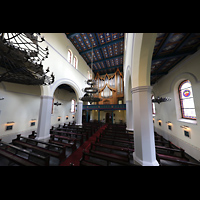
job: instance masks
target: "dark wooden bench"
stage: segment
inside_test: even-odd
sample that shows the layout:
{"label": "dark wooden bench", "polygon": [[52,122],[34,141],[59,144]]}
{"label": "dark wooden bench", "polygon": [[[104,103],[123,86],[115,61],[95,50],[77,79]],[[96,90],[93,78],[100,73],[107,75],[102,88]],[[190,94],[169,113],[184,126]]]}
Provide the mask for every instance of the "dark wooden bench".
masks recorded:
{"label": "dark wooden bench", "polygon": [[[81,158],[80,162],[84,160],[84,158],[89,157],[91,157],[106,161],[107,162],[107,166],[111,165],[110,164],[110,162],[120,164],[118,165],[125,166],[137,166],[133,164],[132,164],[128,162],[127,162],[114,158],[104,155],[96,154],[98,153],[93,152],[93,150],[90,150],[90,152],[85,152],[83,149],[83,155],[85,155]],[[91,162],[90,160],[86,160],[87,162]],[[95,164],[94,160],[93,163]],[[96,164],[99,165],[101,164]]]}
{"label": "dark wooden bench", "polygon": [[[64,136],[68,137],[67,136],[73,137],[71,136],[75,136],[76,141],[79,141],[81,146],[83,143],[83,135],[81,134],[70,132],[59,130],[50,130],[50,134]],[[79,137],[81,138],[78,138]]]}
{"label": "dark wooden bench", "polygon": [[32,131],[32,132],[28,137],[32,139],[35,139],[37,135],[38,134],[34,131]]}
{"label": "dark wooden bench", "polygon": [[102,137],[97,137],[97,141],[102,141],[103,140],[111,143],[112,144],[117,144],[115,143],[119,144],[120,147],[120,143],[122,145],[124,145],[131,148],[134,146],[134,142],[132,141],[123,140],[110,138],[106,137],[104,137],[100,135]]}
{"label": "dark wooden bench", "polygon": [[[76,139],[74,138],[72,138],[64,136],[57,135],[51,134],[49,141],[51,143],[61,145],[68,147],[72,149],[72,151],[73,153],[76,149]],[[74,143],[67,143],[62,141],[64,140],[68,140],[68,142],[71,141]],[[56,139],[58,140],[55,140]]]}
{"label": "dark wooden bench", "polygon": [[178,149],[170,148],[163,146],[154,146],[156,147],[156,151],[158,154],[160,149],[163,153],[160,154],[173,155],[174,153],[179,154],[181,154],[177,157],[186,158],[187,159],[185,155],[185,152],[182,148]]}
{"label": "dark wooden bench", "polygon": [[[127,155],[120,155],[113,153],[109,153],[104,151],[98,150],[96,150],[96,147],[102,147],[102,145],[98,145],[98,144],[91,143],[90,151],[91,150],[95,151],[95,153],[102,155],[103,155],[114,158],[124,161],[128,162],[130,161],[129,156],[129,151],[125,151],[127,152]],[[107,146],[104,146],[104,148],[111,150],[112,150],[114,149]]]}
{"label": "dark wooden bench", "polygon": [[19,145],[25,148],[29,148],[33,150],[34,151],[39,152],[45,155],[49,155],[57,158],[61,161],[60,162],[66,158],[66,153],[65,155],[66,150],[66,146],[56,145],[57,144],[52,144],[38,140],[27,138],[20,135],[22,134],[18,134],[16,139],[13,139],[12,142],[13,144],[18,145]]}
{"label": "dark wooden bench", "polygon": [[162,167],[161,160],[160,162],[161,159],[169,161],[174,162],[187,166],[200,166],[200,164],[198,163],[190,162],[189,159],[177,157],[168,155],[158,154],[156,152],[156,157],[157,161],[161,164]]}
{"label": "dark wooden bench", "polygon": [[100,138],[101,136],[110,138],[123,140],[128,141],[133,141],[134,140],[133,136],[132,138],[128,137],[115,134],[104,132],[100,134]]}
{"label": "dark wooden bench", "polygon": [[166,146],[170,147],[171,143],[170,145],[170,141],[159,140],[155,140],[155,144],[161,144],[162,146]]}
{"label": "dark wooden bench", "polygon": [[55,129],[58,130],[62,130],[70,132],[71,131],[72,132],[81,134],[85,136],[86,138],[87,140],[89,136],[92,136],[92,132],[93,134],[92,130],[87,128],[88,129],[78,127],[66,126],[68,127],[62,126],[64,127],[59,127]]}
{"label": "dark wooden bench", "polygon": [[86,153],[83,149],[82,159],[81,157],[79,166],[105,166],[103,165],[102,165],[98,163],[91,160],[86,159],[87,156],[88,158],[88,153]]}
{"label": "dark wooden bench", "polygon": [[125,152],[129,152],[130,155],[130,152],[134,152],[134,149],[132,148],[127,147],[123,147],[115,145],[106,144],[99,142],[98,143],[96,139],[95,144],[99,146],[99,147],[108,148],[112,150],[121,151]]}
{"label": "dark wooden bench", "polygon": [[9,144],[5,142],[1,141],[1,138],[0,140],[0,155],[15,163],[16,163],[22,166],[49,166],[49,156],[44,156],[30,152],[29,151],[18,147],[11,144]]}
{"label": "dark wooden bench", "polygon": [[129,138],[133,138],[134,133],[133,135],[133,133],[129,133],[120,131],[116,131],[110,130],[105,129],[104,132],[107,133],[118,135],[124,136]]}

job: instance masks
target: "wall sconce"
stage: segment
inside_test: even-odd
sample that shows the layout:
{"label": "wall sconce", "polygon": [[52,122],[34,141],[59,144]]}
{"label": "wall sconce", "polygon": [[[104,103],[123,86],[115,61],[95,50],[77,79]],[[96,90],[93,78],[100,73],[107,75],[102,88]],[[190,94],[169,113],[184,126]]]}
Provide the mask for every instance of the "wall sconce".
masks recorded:
{"label": "wall sconce", "polygon": [[66,120],[68,120],[68,116],[66,116]]}
{"label": "wall sconce", "polygon": [[73,120],[75,117],[75,115],[72,115]]}
{"label": "wall sconce", "polygon": [[166,122],[168,126],[169,131],[170,130],[172,130],[172,123],[169,121]]}
{"label": "wall sconce", "polygon": [[30,124],[30,126],[35,126],[36,120],[37,119],[31,119]]}
{"label": "wall sconce", "polygon": [[61,102],[60,104],[57,100],[56,104],[55,102],[54,105],[58,106],[63,104]]}
{"label": "wall sconce", "polygon": [[6,132],[8,130],[12,130],[13,129],[13,125],[16,123],[12,121],[10,122],[8,122],[5,124],[6,128]]}
{"label": "wall sconce", "polygon": [[183,128],[184,132],[184,134],[185,136],[190,138],[190,130],[189,126],[186,126],[184,125],[179,127]]}
{"label": "wall sconce", "polygon": [[160,119],[156,120],[158,121],[160,127],[162,124],[162,120]]}
{"label": "wall sconce", "polygon": [[58,119],[59,122],[61,120],[61,116],[58,116],[57,120]]}
{"label": "wall sconce", "polygon": [[184,126],[179,126],[185,130],[190,130],[189,126],[188,126],[182,125]]}

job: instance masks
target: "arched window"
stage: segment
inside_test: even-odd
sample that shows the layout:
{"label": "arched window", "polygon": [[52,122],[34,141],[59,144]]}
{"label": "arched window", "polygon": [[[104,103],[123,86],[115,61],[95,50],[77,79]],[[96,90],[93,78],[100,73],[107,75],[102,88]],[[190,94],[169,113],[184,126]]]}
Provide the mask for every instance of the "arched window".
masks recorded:
{"label": "arched window", "polygon": [[72,52],[69,48],[68,50],[68,61],[71,65],[72,63]]}
{"label": "arched window", "polygon": [[76,56],[74,56],[73,61],[73,65],[75,68],[76,70],[78,65],[78,60]]}
{"label": "arched window", "polygon": [[74,113],[75,113],[75,110],[76,102],[73,98],[72,100],[71,103],[71,112]]}
{"label": "arched window", "polygon": [[179,89],[180,106],[181,108],[182,118],[189,119],[196,119],[195,105],[194,104],[192,88],[191,82],[188,80],[186,80],[180,83],[178,90]]}
{"label": "arched window", "polygon": [[[152,114],[155,115],[156,113],[155,107],[155,103],[152,102]],[[151,100],[155,99],[154,95],[152,95],[151,99],[153,99]]]}

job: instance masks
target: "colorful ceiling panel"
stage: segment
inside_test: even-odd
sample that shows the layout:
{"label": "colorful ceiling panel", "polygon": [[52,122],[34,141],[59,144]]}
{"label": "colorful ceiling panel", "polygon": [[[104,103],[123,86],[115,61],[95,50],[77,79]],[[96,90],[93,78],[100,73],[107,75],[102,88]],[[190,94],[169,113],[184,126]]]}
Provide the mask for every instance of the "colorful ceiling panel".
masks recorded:
{"label": "colorful ceiling panel", "polygon": [[[91,61],[92,43],[94,52],[93,61],[93,70],[96,75],[97,71],[100,75],[107,74],[115,72],[118,67],[121,72],[123,71],[123,63],[124,41],[124,33],[66,33],[67,38],[71,41],[89,66],[91,67]],[[152,60],[151,73],[151,85],[155,84],[161,77],[165,75],[176,65],[182,60],[189,55],[191,55],[196,52],[200,45],[200,33],[157,33],[157,36],[154,48]]]}
{"label": "colorful ceiling panel", "polygon": [[94,54],[93,59],[93,70],[96,75],[97,71],[100,75],[108,73],[114,73],[118,67],[121,72],[122,72],[123,68],[123,63],[124,41],[124,33],[66,33],[67,38],[72,42],[83,58],[90,67],[91,67],[92,52],[92,44],[93,46],[93,50]]}

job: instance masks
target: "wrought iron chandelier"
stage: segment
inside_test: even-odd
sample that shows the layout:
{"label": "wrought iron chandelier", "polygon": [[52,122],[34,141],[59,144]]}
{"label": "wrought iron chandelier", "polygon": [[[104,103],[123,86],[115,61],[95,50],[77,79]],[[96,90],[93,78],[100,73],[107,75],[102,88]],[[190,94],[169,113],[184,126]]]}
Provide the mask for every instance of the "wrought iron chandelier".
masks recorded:
{"label": "wrought iron chandelier", "polygon": [[153,99],[152,100],[153,103],[158,103],[159,104],[163,102],[171,101],[171,98],[169,97],[163,97],[165,98],[161,97],[157,96],[159,97],[157,97]]}
{"label": "wrought iron chandelier", "polygon": [[[83,92],[85,92],[85,94],[82,98],[78,98],[81,100],[86,102],[90,102],[90,104],[93,102],[98,102],[102,100],[103,99],[97,98],[99,97],[94,97],[93,95],[98,92],[98,88],[95,88],[94,85],[96,85],[96,81],[91,78],[92,79],[88,79],[87,82],[87,84],[91,86],[89,87],[87,87],[83,89]],[[92,49],[91,64],[91,76],[92,76],[93,60],[93,43],[92,45]]]}
{"label": "wrought iron chandelier", "polygon": [[0,33],[0,82],[5,81],[24,84],[31,85],[49,85],[53,83],[55,78],[53,73],[49,76],[46,74],[50,72],[49,66],[44,73],[43,68],[42,61],[48,58],[49,52],[48,47],[42,48],[39,44],[46,40],[42,37],[41,38],[39,33]]}

